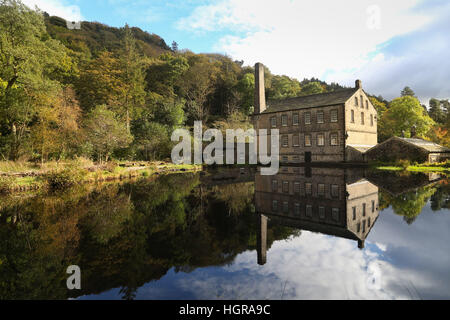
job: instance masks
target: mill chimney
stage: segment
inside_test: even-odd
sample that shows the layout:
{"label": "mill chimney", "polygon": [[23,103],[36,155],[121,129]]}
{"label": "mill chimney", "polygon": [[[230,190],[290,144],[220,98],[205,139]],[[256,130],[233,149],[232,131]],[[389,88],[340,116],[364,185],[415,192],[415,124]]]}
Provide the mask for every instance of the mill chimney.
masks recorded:
{"label": "mill chimney", "polygon": [[360,89],[362,88],[362,81],[358,79],[358,80],[355,81],[355,88]]}
{"label": "mill chimney", "polygon": [[255,100],[254,102],[255,106],[254,110],[254,114],[259,114],[265,111],[266,109],[265,91],[264,72],[264,65],[261,63],[256,63],[255,66]]}

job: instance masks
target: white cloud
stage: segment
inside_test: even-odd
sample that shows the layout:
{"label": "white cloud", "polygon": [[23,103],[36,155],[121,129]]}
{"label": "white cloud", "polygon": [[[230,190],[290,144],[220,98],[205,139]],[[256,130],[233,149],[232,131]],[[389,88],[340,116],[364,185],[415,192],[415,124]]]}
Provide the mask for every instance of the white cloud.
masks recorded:
{"label": "white cloud", "polygon": [[[401,73],[406,66],[424,60],[420,51],[404,51],[396,57],[384,55],[382,50],[401,36],[409,35],[428,26],[444,13],[440,10],[426,10],[426,1],[414,0],[382,0],[374,1],[349,0],[345,2],[331,0],[303,1],[280,0],[276,1],[256,0],[223,0],[213,4],[200,6],[195,9],[190,16],[182,19],[177,24],[177,28],[200,33],[215,32],[221,35],[214,49],[228,54],[251,65],[259,61],[268,66],[274,74],[284,74],[301,79],[305,77],[317,77],[330,81],[337,81],[346,85],[352,85],[357,77],[369,81],[374,80],[376,84],[370,87],[377,94],[393,95],[394,91],[391,78],[393,74],[389,70]],[[411,85],[405,81],[411,79],[411,74],[404,78],[397,74],[399,91],[406,85]],[[379,8],[380,20],[375,14]],[[420,4],[421,10],[416,9]]]}
{"label": "white cloud", "polygon": [[48,13],[51,15],[58,16],[70,21],[79,21],[84,20],[80,10],[79,6],[71,4],[64,0],[23,0],[22,2],[29,7],[34,9],[36,5],[39,9]]}

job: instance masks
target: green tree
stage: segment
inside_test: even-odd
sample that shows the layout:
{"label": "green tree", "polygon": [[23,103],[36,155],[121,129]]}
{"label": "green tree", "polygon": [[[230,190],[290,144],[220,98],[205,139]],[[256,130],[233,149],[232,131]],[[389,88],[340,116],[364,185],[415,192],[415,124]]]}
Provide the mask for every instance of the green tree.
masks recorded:
{"label": "green tree", "polygon": [[0,102],[0,123],[1,149],[9,154],[10,159],[17,160],[29,134],[29,128],[36,112],[36,106],[47,99],[46,95],[54,94],[60,87],[58,81],[64,73],[69,72],[72,67],[72,62],[65,47],[58,41],[48,37],[43,17],[40,13],[30,9],[19,1],[13,0],[1,0],[0,5],[0,79],[6,84],[1,91]]}
{"label": "green tree", "polygon": [[[292,79],[286,76],[273,76],[272,80],[271,87],[268,93],[269,98],[278,99],[293,97],[299,96],[301,93],[302,89],[301,89],[299,81],[295,79]],[[307,87],[305,92],[308,92],[309,89],[311,93],[316,91],[316,90],[312,84],[311,86]],[[318,92],[319,93],[322,91]]]}
{"label": "green tree", "polygon": [[424,114],[422,106],[417,98],[410,96],[405,96],[403,97],[397,98],[392,101],[388,109],[383,115],[381,121],[381,125],[384,126],[386,134],[389,136],[400,136],[404,131],[408,137],[412,126],[416,126],[416,134],[423,137],[431,128],[434,124],[434,122],[428,115]]}
{"label": "green tree", "polygon": [[241,103],[240,102],[242,112],[247,115],[253,113],[254,107],[254,98],[255,82],[254,73],[247,73],[238,81],[237,89],[240,95]]}
{"label": "green tree", "polygon": [[122,71],[121,78],[121,96],[118,108],[118,114],[124,119],[125,119],[127,131],[130,132],[130,119],[138,116],[144,107],[146,94],[145,91],[144,72],[147,62],[147,60],[137,52],[136,47],[135,39],[131,30],[128,25],[125,25],[123,32],[122,49],[119,56],[119,63]]}
{"label": "green tree", "polygon": [[132,141],[132,136],[127,130],[126,126],[124,123],[117,119],[116,115],[104,105],[101,105],[94,108],[88,115],[85,126],[88,141],[93,147],[94,154],[99,161],[108,161],[108,159],[115,149],[122,148],[126,148]]}
{"label": "green tree", "polygon": [[430,116],[435,122],[440,123],[444,123],[446,119],[446,116],[444,112],[441,107],[441,101],[437,99],[433,98],[429,100],[429,110],[428,112]]}
{"label": "green tree", "polygon": [[317,94],[325,92],[325,91],[320,82],[310,82],[302,87],[301,91],[301,95],[303,96]]}
{"label": "green tree", "polygon": [[406,86],[401,92],[401,96],[403,97],[408,96],[415,97],[415,93],[414,92],[410,87]]}

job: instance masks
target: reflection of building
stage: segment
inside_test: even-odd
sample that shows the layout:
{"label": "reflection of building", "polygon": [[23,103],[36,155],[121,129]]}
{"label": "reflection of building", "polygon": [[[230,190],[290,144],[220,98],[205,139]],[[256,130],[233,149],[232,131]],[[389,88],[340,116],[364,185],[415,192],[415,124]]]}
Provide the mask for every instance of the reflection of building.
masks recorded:
{"label": "reflection of building", "polygon": [[266,259],[267,220],[294,228],[336,236],[357,241],[360,249],[364,248],[364,242],[378,216],[378,187],[363,178],[363,172],[359,170],[328,168],[290,167],[282,167],[278,175],[270,176],[264,176],[257,174],[255,178],[255,203],[256,211],[259,215],[260,231],[258,238],[258,264],[264,264]]}

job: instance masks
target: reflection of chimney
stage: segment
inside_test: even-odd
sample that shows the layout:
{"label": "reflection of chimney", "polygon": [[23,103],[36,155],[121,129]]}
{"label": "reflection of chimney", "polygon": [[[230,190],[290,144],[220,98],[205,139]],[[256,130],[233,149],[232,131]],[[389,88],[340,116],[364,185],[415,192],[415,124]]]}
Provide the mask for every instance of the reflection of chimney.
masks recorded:
{"label": "reflection of chimney", "polygon": [[362,250],[363,248],[364,250],[365,244],[365,240],[358,240],[358,248]]}
{"label": "reflection of chimney", "polygon": [[257,247],[257,262],[259,265],[263,265],[266,263],[267,243],[267,222],[268,218],[267,217],[263,215],[259,215],[258,220],[258,226]]}
{"label": "reflection of chimney", "polygon": [[255,66],[255,85],[254,114],[259,114],[265,111],[266,107],[265,92],[264,71],[264,65],[260,63],[256,63]]}
{"label": "reflection of chimney", "polygon": [[357,89],[361,89],[362,87],[362,81],[360,80],[356,80],[355,83],[355,88]]}
{"label": "reflection of chimney", "polygon": [[411,138],[415,138],[416,136],[416,127],[414,124],[411,128],[411,132],[410,135],[411,133]]}

